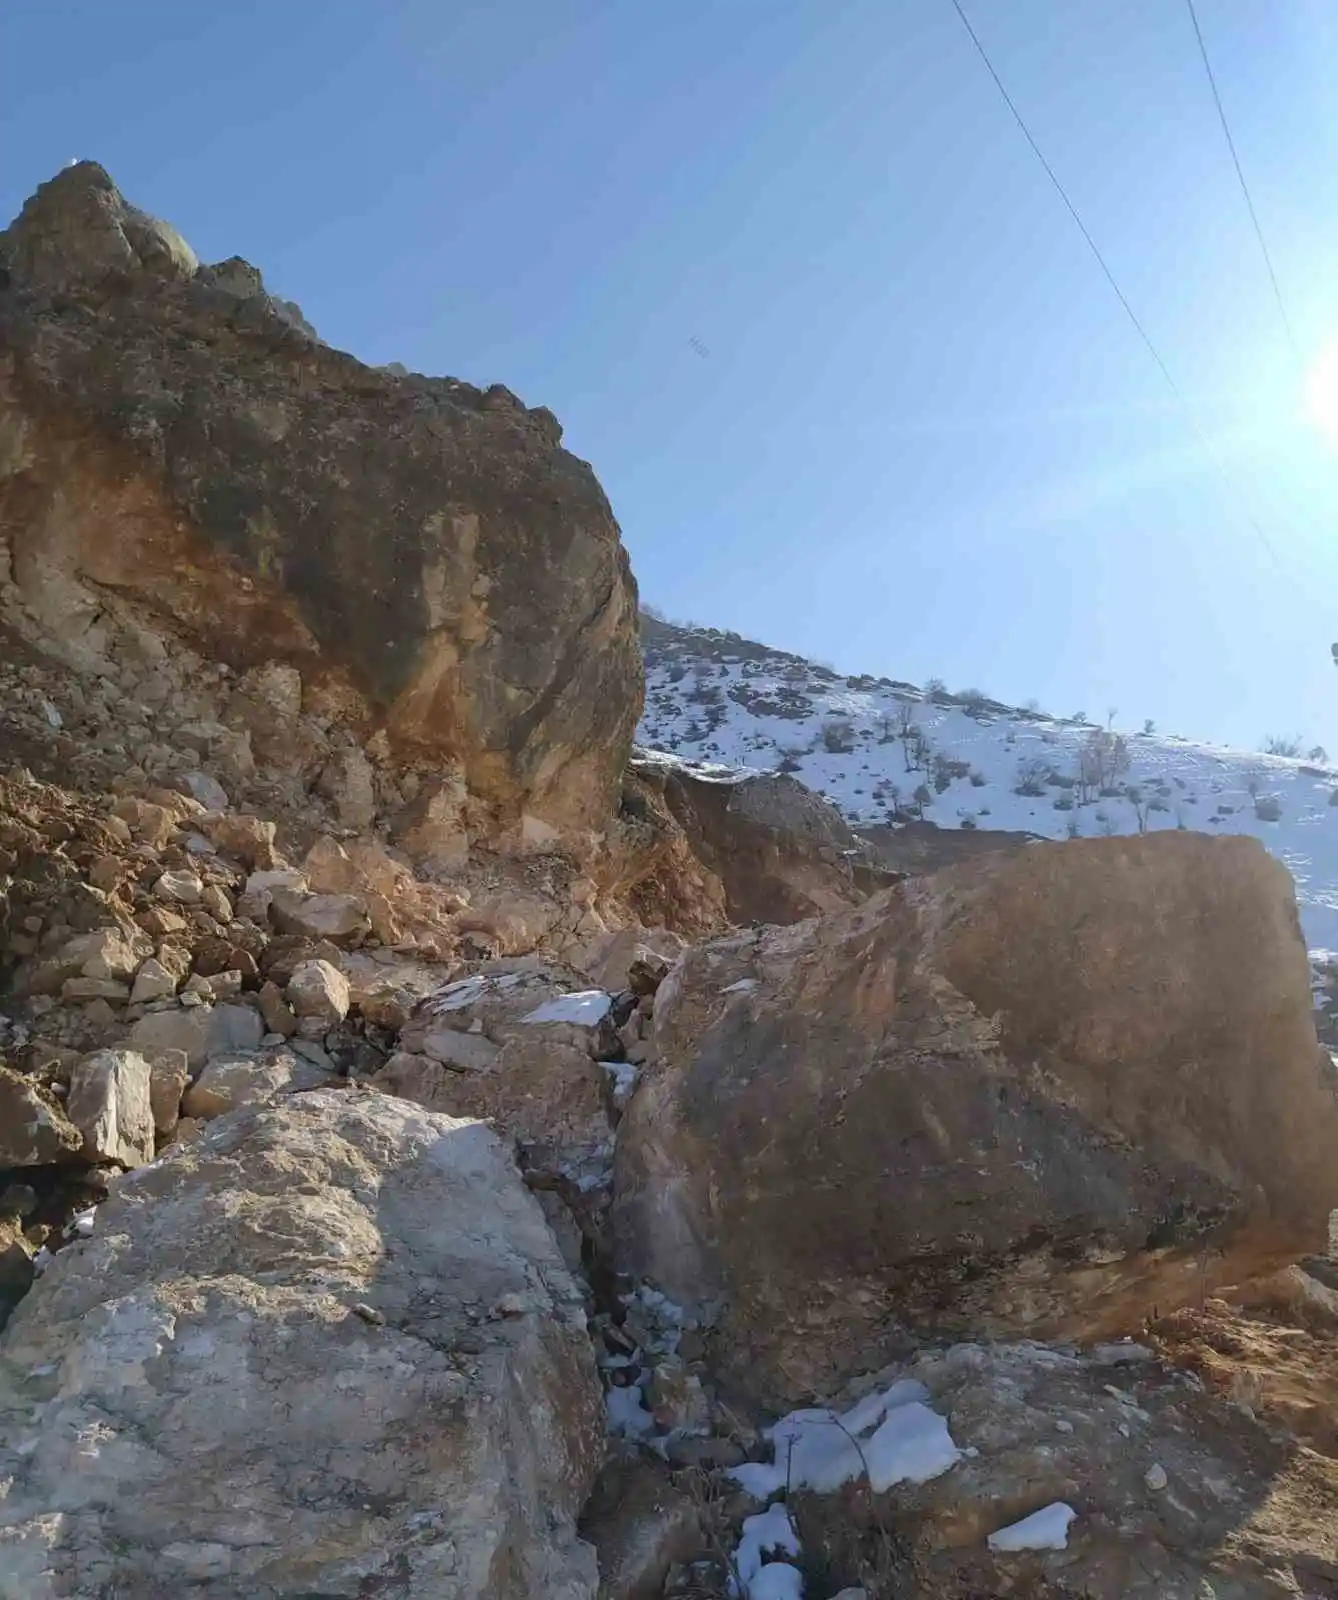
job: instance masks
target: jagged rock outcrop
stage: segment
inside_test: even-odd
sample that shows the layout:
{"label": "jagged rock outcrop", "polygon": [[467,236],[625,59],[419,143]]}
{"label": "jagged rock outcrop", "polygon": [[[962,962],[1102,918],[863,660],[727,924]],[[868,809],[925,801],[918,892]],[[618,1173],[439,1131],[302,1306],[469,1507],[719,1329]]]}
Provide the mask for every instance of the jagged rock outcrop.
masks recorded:
{"label": "jagged rock outcrop", "polygon": [[93,1237],[62,1250],[0,1337],[0,1595],[9,1600],[209,1595],[213,1600],[428,1594],[450,1600],[594,1600],[595,1553],[576,1538],[575,1521],[602,1458],[603,1410],[580,1298],[537,1206],[485,1126],[436,1116],[387,1096],[324,1091],[228,1116],[191,1145],[128,1177],[98,1214]]}
{"label": "jagged rock outcrop", "polygon": [[638,751],[630,766],[631,776],[659,799],[682,832],[694,858],[721,883],[728,917],[737,924],[760,922],[784,924],[848,908],[893,881],[870,846],[851,830],[834,806],[786,774],[737,772],[695,765],[658,752]]}
{"label": "jagged rock outcrop", "polygon": [[316,340],[295,309],[273,299],[245,262],[203,269],[174,231],[126,204],[103,169],[83,161],[41,187],[0,240],[0,623],[15,639],[59,657],[81,683],[51,729],[85,726],[101,740],[113,706],[121,745],[165,777],[193,767],[237,803],[254,792],[274,805],[320,793],[343,826],[389,822],[418,859],[458,862],[472,835],[511,828],[542,841],[555,829],[599,829],[613,813],[642,691],[634,588],[614,517],[589,467],[560,448],[560,428],[549,411],[528,409],[506,390],[374,370]]}
{"label": "jagged rock outcrop", "polygon": [[1051,845],[969,863],[900,885],[840,918],[705,943],[686,954],[657,995],[652,1056],[619,1131],[614,1218],[622,1269],[643,1275],[698,1315],[714,1316],[717,1369],[753,1395],[784,1402],[827,1389],[861,1363],[898,1348],[906,1331],[1065,1337],[1136,1328],[1144,1315],[1323,1247],[1337,1192],[1338,1105],[1332,1068],[1315,1043],[1305,958],[1289,875],[1253,841],[1176,834]]}

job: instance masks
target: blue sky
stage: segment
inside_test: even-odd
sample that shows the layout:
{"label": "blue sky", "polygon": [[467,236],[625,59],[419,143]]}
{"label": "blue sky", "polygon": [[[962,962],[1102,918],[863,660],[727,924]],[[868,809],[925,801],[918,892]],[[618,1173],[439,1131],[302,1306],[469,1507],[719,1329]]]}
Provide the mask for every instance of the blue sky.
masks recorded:
{"label": "blue sky", "polygon": [[[980,686],[996,695],[1234,742],[1299,730],[1337,752],[1338,442],[1301,419],[1295,370],[1179,0],[964,0],[989,50],[1224,462],[1221,476],[1138,340],[991,85],[947,0],[683,0],[671,7],[578,0],[306,0],[200,8],[157,0],[5,0],[0,28],[0,214],[12,215],[35,184],[75,157],[100,159],[132,200],[172,221],[206,260],[243,254],[335,344],[365,359],[510,386],[529,403],[551,405],[611,495],[645,596],[671,614],[731,628],[854,670]],[[1326,0],[1198,0],[1220,85],[1307,364],[1338,339],[1338,9]]]}

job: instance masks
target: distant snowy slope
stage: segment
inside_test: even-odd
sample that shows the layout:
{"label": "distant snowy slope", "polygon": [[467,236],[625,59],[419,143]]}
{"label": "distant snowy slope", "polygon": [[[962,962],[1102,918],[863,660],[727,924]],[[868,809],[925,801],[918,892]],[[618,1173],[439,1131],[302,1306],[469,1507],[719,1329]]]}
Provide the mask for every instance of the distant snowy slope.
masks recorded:
{"label": "distant snowy slope", "polygon": [[643,744],[698,761],[765,769],[783,768],[828,797],[856,824],[885,823],[919,815],[943,828],[1013,829],[1051,838],[1133,833],[1168,828],[1253,835],[1291,870],[1307,939],[1314,952],[1338,952],[1338,803],[1338,768],[1201,744],[1176,736],[1124,732],[1125,770],[1114,731],[981,699],[935,694],[887,679],[841,677],[826,668],[715,630],[682,628],[646,619],[647,700],[639,737]]}

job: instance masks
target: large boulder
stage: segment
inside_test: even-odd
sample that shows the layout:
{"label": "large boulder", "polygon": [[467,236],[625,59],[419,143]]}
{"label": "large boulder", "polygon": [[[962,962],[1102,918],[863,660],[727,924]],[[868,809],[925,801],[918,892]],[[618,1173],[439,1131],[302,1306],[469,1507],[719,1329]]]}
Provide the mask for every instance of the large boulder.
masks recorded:
{"label": "large boulder", "polygon": [[[589,466],[560,448],[561,428],[545,408],[529,409],[505,389],[376,370],[322,344],[244,262],[203,269],[171,230],[127,205],[102,167],[80,161],[39,188],[0,242],[0,617],[97,681],[120,682],[119,708],[150,712],[158,735],[180,723],[236,797],[259,768],[292,772],[291,794],[320,791],[340,817],[367,826],[378,807],[424,855],[448,857],[465,830],[532,815],[556,827],[600,827],[612,813],[642,696],[634,587],[613,514]],[[187,656],[231,669],[170,681]]]}
{"label": "large boulder", "polygon": [[98,1213],[94,1237],[63,1249],[18,1310],[0,1345],[0,1598],[195,1595],[224,1599],[431,1594],[443,1600],[594,1600],[595,1558],[574,1528],[602,1456],[602,1405],[579,1296],[536,1205],[490,1131],[378,1095],[316,1093],[274,1108],[243,1110],[124,1181]]}
{"label": "large boulder", "polygon": [[727,913],[735,923],[767,922],[781,925],[851,907],[894,880],[870,845],[853,832],[834,805],[786,774],[741,771],[696,765],[659,752],[639,751],[629,766],[631,776],[660,799],[686,837],[694,857],[723,884]]}
{"label": "large boulder", "polygon": [[972,862],[902,884],[842,917],[710,942],[687,953],[657,994],[653,1058],[623,1120],[618,1147],[615,1223],[622,1269],[647,1277],[697,1315],[714,1319],[718,1368],[755,1394],[785,1402],[827,1388],[864,1361],[899,1349],[906,1331],[1068,1337],[1135,1328],[1144,1316],[1325,1246],[1329,1210],[1338,1202],[1338,1102],[1332,1065],[1316,1048],[1306,964],[1289,874],[1254,841],[1173,834],[1049,845]]}

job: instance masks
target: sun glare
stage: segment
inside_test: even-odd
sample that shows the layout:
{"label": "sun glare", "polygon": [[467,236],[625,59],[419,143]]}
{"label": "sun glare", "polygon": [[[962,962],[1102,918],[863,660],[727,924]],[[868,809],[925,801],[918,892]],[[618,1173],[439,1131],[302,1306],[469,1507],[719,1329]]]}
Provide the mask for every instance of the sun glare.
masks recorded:
{"label": "sun glare", "polygon": [[1304,382],[1303,409],[1306,420],[1334,447],[1338,447],[1338,345],[1333,345],[1321,352],[1312,365]]}

